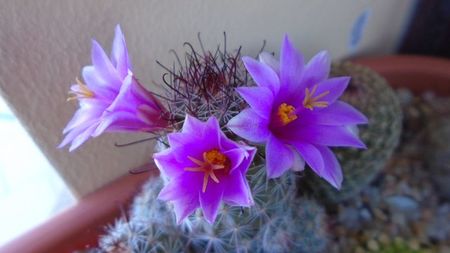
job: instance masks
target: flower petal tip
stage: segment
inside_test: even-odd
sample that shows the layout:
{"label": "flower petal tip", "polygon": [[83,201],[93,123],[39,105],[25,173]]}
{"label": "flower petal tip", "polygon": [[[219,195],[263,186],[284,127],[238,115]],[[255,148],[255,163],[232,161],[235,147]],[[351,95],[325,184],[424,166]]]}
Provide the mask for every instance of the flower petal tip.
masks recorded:
{"label": "flower petal tip", "polygon": [[69,152],[72,152],[76,150],[81,144],[81,143],[77,145],[71,145],[69,148]]}
{"label": "flower petal tip", "polygon": [[117,24],[115,28],[115,35],[118,36],[118,35],[122,37],[124,37],[123,34],[120,24]]}
{"label": "flower petal tip", "polygon": [[335,181],[335,183],[331,185],[338,191],[342,190],[341,189],[341,185],[343,184],[339,183],[336,183]]}
{"label": "flower petal tip", "polygon": [[271,170],[267,170],[267,178],[272,179],[273,179],[280,177],[283,173],[282,171],[281,173],[276,171]]}
{"label": "flower petal tip", "polygon": [[257,63],[259,62],[254,59],[248,56],[243,56],[241,59],[247,69],[250,68]]}
{"label": "flower petal tip", "polygon": [[291,44],[288,33],[286,32],[285,31],[283,38],[283,44],[286,43],[287,43]]}
{"label": "flower petal tip", "polygon": [[62,142],[58,145],[57,144],[57,148],[60,149],[64,148],[65,145],[66,147],[66,144]]}
{"label": "flower petal tip", "polygon": [[361,123],[358,124],[369,124],[369,119],[365,115],[361,113]]}

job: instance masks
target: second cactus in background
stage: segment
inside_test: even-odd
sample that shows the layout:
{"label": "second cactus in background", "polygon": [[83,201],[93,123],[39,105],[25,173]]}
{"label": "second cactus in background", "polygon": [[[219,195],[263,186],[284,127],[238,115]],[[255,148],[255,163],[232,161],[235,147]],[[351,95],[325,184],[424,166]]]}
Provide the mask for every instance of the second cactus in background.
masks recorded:
{"label": "second cactus in background", "polygon": [[342,168],[344,177],[341,190],[337,190],[329,186],[326,182],[310,173],[302,180],[301,185],[306,185],[314,194],[327,202],[336,203],[356,195],[375,178],[388,161],[397,145],[399,141],[401,131],[402,113],[398,99],[394,91],[388,84],[385,79],[372,70],[368,68],[348,62],[339,62],[332,65],[331,76],[338,76],[347,75],[352,77],[348,88],[344,94],[342,100],[352,105],[366,115],[369,120],[369,124],[353,129],[354,131],[358,131],[359,136],[367,146],[367,150],[347,149],[349,148],[342,149],[336,148],[335,151]]}

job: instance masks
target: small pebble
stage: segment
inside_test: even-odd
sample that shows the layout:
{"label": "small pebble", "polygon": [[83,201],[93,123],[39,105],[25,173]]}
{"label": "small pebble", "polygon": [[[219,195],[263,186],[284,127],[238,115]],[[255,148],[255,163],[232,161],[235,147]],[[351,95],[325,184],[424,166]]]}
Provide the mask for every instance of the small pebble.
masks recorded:
{"label": "small pebble", "polygon": [[372,215],[368,209],[364,208],[361,210],[360,210],[359,214],[362,220],[366,222],[371,221],[372,219]]}
{"label": "small pebble", "polygon": [[420,244],[417,240],[413,239],[409,241],[408,244],[409,247],[414,250],[419,250],[420,248]]}
{"label": "small pebble", "polygon": [[388,244],[390,241],[390,239],[388,235],[384,233],[380,235],[378,239],[382,244]]}
{"label": "small pebble", "polygon": [[415,212],[417,211],[419,206],[416,200],[408,196],[402,195],[394,195],[386,198],[385,201],[389,206],[391,208],[396,211],[405,212],[403,213]]}
{"label": "small pebble", "polygon": [[373,212],[376,218],[382,221],[387,221],[388,218],[384,212],[380,209],[377,208],[373,210]]}
{"label": "small pebble", "polygon": [[422,210],[422,218],[425,220],[429,220],[433,217],[433,213],[431,209],[427,208],[426,208]]}
{"label": "small pebble", "polygon": [[346,227],[350,229],[357,229],[359,228],[361,224],[359,220],[358,210],[357,209],[352,207],[347,207],[349,208],[345,208],[339,213],[338,220],[341,223]]}
{"label": "small pebble", "polygon": [[354,252],[355,253],[366,253],[365,249],[364,249],[361,247],[357,247]]}
{"label": "small pebble", "polygon": [[368,241],[367,244],[368,249],[372,250],[373,251],[378,251],[379,249],[379,244],[374,240],[372,239]]}
{"label": "small pebble", "polygon": [[[353,200],[336,205],[337,213],[331,214],[332,218],[337,224],[331,228],[334,238],[333,247],[326,251],[327,253],[352,252],[380,252],[384,245],[397,244],[406,245],[410,248],[410,252],[431,253],[450,253],[450,203],[443,202],[442,193],[438,189],[435,176],[443,174],[435,172],[432,176],[429,171],[434,169],[429,166],[430,159],[436,164],[450,164],[433,158],[436,157],[443,157],[450,160],[446,154],[450,154],[450,149],[441,149],[442,156],[437,149],[432,156],[428,156],[430,139],[425,139],[427,126],[436,118],[436,112],[444,112],[450,116],[450,97],[434,97],[427,101],[422,97],[415,96],[409,91],[403,91],[403,130],[401,142],[387,166],[383,169],[382,174],[357,196]],[[449,186],[450,181],[442,177],[438,177]],[[443,138],[445,146],[450,147]],[[428,165],[424,160],[429,158]]]}

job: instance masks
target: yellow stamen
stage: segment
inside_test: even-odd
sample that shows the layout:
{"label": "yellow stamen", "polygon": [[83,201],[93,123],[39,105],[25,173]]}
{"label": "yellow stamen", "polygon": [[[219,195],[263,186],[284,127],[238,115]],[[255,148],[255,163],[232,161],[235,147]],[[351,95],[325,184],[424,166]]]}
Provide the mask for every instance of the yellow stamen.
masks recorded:
{"label": "yellow stamen", "polygon": [[79,88],[79,91],[72,91],[74,90],[69,91],[69,93],[67,101],[70,101],[83,98],[90,98],[94,96],[94,93],[83,83],[77,78],[76,77],[76,81]]}
{"label": "yellow stamen", "polygon": [[209,174],[205,172],[203,180],[202,190],[203,194],[206,190],[209,178]]}
{"label": "yellow stamen", "polygon": [[326,91],[314,97],[315,92],[317,91],[318,85],[316,85],[318,84],[314,85],[311,91],[307,87],[305,90],[305,97],[303,101],[303,106],[308,109],[311,110],[313,110],[315,106],[316,107],[323,108],[328,106],[329,105],[328,101],[320,101],[318,100],[329,94],[329,91]]}
{"label": "yellow stamen", "polygon": [[203,153],[203,159],[210,164],[219,165],[224,165],[227,161],[228,158],[218,150],[217,149],[213,149],[211,150]]}
{"label": "yellow stamen", "polygon": [[205,192],[210,177],[214,182],[219,183],[219,179],[215,173],[216,170],[222,170],[227,173],[230,165],[230,162],[227,156],[226,156],[217,149],[213,149],[203,153],[203,161],[197,159],[189,156],[187,158],[200,167],[188,167],[184,169],[185,171],[196,172],[201,172],[205,173],[203,179],[202,192]]}
{"label": "yellow stamen", "polygon": [[280,120],[283,125],[286,125],[295,120],[298,118],[296,114],[296,110],[294,106],[289,105],[285,103],[283,103],[278,107],[278,111],[277,114]]}

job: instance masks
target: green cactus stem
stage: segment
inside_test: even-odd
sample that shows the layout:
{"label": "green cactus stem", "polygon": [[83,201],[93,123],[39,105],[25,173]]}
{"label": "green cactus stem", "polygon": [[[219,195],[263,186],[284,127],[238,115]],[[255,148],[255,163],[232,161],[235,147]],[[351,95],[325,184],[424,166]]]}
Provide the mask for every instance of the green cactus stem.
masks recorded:
{"label": "green cactus stem", "polygon": [[202,217],[202,213],[198,211],[180,224],[177,224],[170,204],[157,200],[157,195],[163,185],[163,180],[159,178],[152,178],[144,186],[141,194],[136,197],[133,204],[128,218],[123,217],[108,228],[107,234],[100,239],[100,250],[111,252],[222,252],[304,252],[312,253],[320,252],[326,247],[327,239],[324,223],[325,215],[323,208],[314,201],[296,196],[296,177],[294,173],[288,173],[277,179],[267,180],[264,165],[255,165],[248,171],[255,205],[249,208],[236,207],[223,205],[214,224],[210,224]]}

